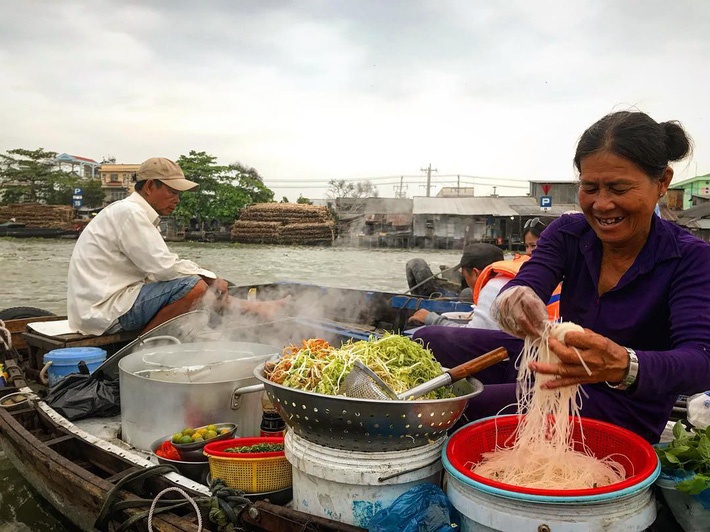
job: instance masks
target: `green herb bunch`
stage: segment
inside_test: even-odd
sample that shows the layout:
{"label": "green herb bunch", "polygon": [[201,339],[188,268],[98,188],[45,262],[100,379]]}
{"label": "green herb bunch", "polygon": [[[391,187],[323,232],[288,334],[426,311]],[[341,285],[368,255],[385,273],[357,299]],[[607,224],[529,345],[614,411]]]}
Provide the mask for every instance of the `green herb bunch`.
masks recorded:
{"label": "green herb bunch", "polygon": [[677,421],[673,428],[674,440],[664,447],[656,447],[656,452],[660,460],[662,467],[666,469],[680,470],[693,475],[675,485],[677,490],[693,495],[699,494],[710,487],[710,427],[703,430],[695,428],[687,430],[681,422]]}
{"label": "green herb bunch", "polygon": [[224,452],[237,453],[254,453],[277,452],[284,450],[284,444],[280,443],[261,443],[248,446],[232,447],[224,449]]}

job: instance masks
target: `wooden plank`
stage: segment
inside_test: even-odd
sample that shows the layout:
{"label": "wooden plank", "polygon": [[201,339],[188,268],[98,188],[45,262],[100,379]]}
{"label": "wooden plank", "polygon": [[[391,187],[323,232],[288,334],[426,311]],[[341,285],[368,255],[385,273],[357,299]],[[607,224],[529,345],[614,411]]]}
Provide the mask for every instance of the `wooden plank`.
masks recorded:
{"label": "wooden plank", "polygon": [[43,317],[24,318],[5,321],[5,326],[10,332],[13,346],[18,350],[22,350],[27,349],[28,345],[22,335],[26,330],[29,323],[37,322],[54,321],[63,320],[67,318],[64,316],[41,316]]}

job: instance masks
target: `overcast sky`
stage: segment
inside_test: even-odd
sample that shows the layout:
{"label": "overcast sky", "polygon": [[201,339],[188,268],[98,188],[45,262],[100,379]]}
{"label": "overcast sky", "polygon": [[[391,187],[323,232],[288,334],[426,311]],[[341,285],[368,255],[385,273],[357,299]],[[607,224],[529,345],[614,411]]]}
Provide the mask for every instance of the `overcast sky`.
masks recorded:
{"label": "overcast sky", "polygon": [[100,160],[110,154],[120,163],[138,163],[151,156],[175,158],[192,150],[207,151],[224,164],[237,162],[254,167],[277,196],[322,198],[329,179],[371,179],[383,196],[393,196],[392,184],[403,178],[407,196],[425,195],[423,168],[433,165],[432,196],[442,185],[474,185],[478,194],[488,194],[493,183],[501,195],[526,194],[525,180],[567,180],[575,178],[571,162],[578,137],[586,127],[610,111],[635,107],[660,120],[680,120],[696,142],[694,158],[676,167],[676,181],[710,172],[710,34],[709,0],[459,1],[434,0],[312,1],[157,1],[103,0],[79,1],[0,0],[0,150],[41,148]]}

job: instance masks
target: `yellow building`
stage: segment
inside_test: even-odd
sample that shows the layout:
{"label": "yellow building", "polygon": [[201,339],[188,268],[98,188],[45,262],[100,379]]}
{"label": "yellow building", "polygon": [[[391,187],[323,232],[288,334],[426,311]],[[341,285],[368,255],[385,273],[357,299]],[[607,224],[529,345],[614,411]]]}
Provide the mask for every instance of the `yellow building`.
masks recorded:
{"label": "yellow building", "polygon": [[106,203],[110,203],[125,198],[134,191],[133,175],[139,168],[140,164],[102,164],[100,168],[100,175]]}

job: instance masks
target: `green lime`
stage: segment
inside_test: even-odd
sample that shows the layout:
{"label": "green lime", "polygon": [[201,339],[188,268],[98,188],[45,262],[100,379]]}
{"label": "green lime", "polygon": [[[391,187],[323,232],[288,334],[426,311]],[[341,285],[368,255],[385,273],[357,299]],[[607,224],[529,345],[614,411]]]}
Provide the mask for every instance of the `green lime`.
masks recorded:
{"label": "green lime", "polygon": [[192,443],[192,438],[188,435],[183,435],[181,438],[179,443],[182,444],[187,444]]}
{"label": "green lime", "polygon": [[195,433],[195,430],[191,428],[184,428],[182,431],[183,436],[184,435],[191,436]]}
{"label": "green lime", "polygon": [[172,442],[175,443],[180,443],[180,441],[183,435],[182,433],[174,433],[172,437]]}
{"label": "green lime", "polygon": [[211,424],[206,427],[207,431],[215,432],[215,434],[218,430],[217,426],[215,424]]}
{"label": "green lime", "polygon": [[204,438],[208,440],[209,439],[211,439],[217,437],[217,432],[212,430],[208,430],[204,435]]}
{"label": "green lime", "polygon": [[204,441],[204,438],[198,433],[199,434],[194,434],[192,437],[192,442],[200,442]]}

